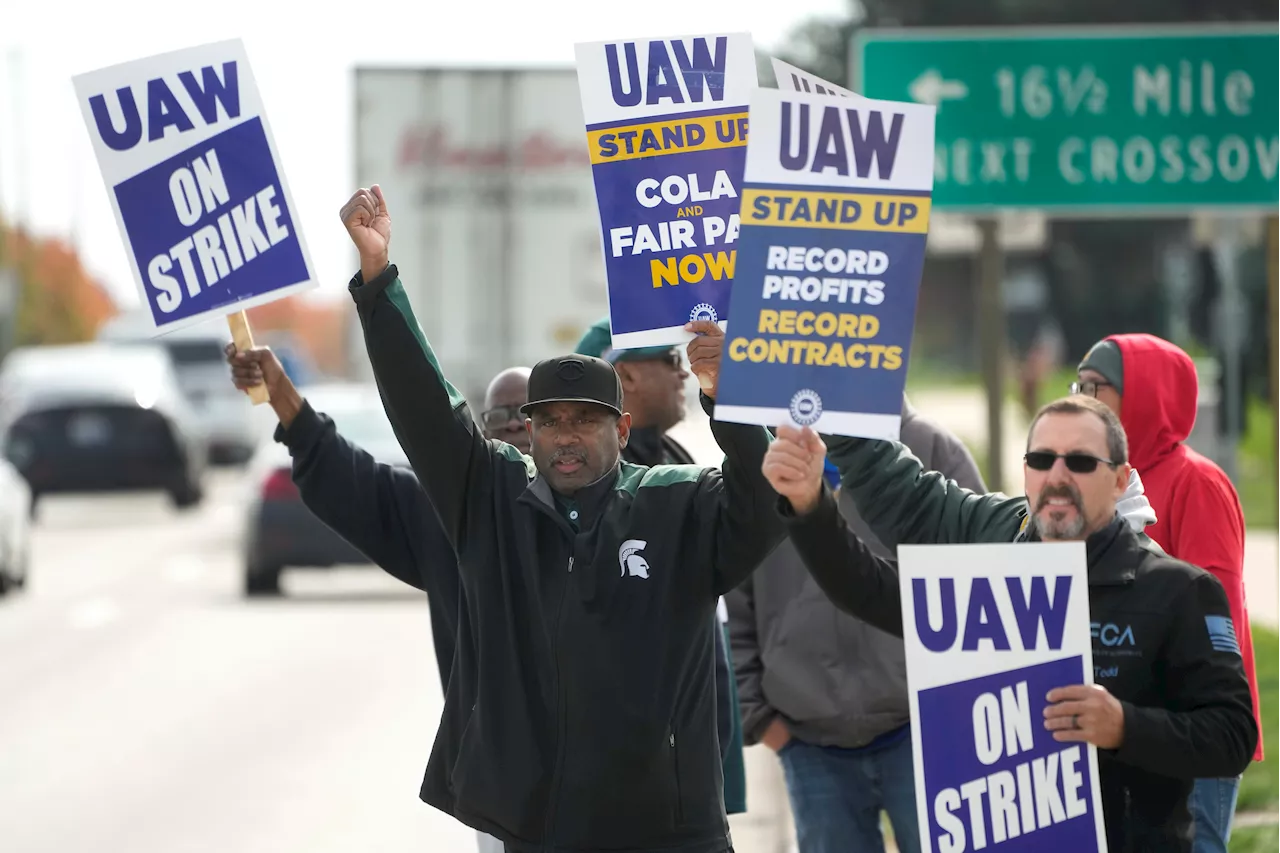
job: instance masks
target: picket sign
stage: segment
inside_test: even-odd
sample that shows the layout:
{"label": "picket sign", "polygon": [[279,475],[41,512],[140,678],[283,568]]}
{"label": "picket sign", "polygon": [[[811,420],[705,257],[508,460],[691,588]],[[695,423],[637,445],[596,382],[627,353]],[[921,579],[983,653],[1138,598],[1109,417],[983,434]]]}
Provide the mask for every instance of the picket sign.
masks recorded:
{"label": "picket sign", "polygon": [[1084,542],[900,545],[898,556],[919,829],[924,853],[964,853],[992,848],[1007,853],[1067,850],[1080,853],[1107,853],[1096,747],[1087,743],[1058,742],[1042,723],[1051,689],[1094,683],[1086,553]]}
{"label": "picket sign", "polygon": [[694,321],[726,322],[733,283],[739,225],[740,188],[745,160],[749,98],[757,83],[755,56],[749,33],[726,33],[666,38],[645,38],[576,44],[575,55],[589,153],[599,213],[613,349],[683,345],[694,337],[684,326]]}
{"label": "picket sign", "polygon": [[[149,57],[77,75],[73,84],[149,321],[156,336],[219,316],[225,316],[238,351],[254,346],[245,310],[316,287],[313,267],[243,42],[232,39]],[[255,405],[270,401],[264,384],[248,392]]]}

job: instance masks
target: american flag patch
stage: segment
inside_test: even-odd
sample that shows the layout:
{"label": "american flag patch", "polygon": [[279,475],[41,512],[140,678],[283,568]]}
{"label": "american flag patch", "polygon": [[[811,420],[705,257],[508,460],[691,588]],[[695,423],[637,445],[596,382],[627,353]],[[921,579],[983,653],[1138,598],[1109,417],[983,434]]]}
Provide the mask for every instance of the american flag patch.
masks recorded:
{"label": "american flag patch", "polygon": [[1230,617],[1218,616],[1206,616],[1205,621],[1211,644],[1214,649],[1221,652],[1233,653],[1239,656],[1240,652],[1238,641],[1232,621]]}

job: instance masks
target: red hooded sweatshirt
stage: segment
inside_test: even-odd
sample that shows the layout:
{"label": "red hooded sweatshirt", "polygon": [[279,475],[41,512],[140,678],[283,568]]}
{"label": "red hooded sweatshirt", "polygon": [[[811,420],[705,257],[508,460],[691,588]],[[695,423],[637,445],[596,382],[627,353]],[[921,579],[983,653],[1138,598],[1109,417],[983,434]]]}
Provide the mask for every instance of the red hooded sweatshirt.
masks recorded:
{"label": "red hooded sweatshirt", "polygon": [[1263,760],[1262,731],[1252,643],[1243,579],[1245,525],[1236,490],[1222,468],[1184,444],[1195,423],[1198,399],[1198,380],[1193,362],[1183,350],[1164,340],[1148,334],[1121,334],[1107,338],[1118,346],[1123,359],[1123,390],[1120,417],[1128,437],[1131,463],[1139,474],[1158,521],[1144,531],[1171,556],[1209,571],[1220,581],[1226,593],[1252,695],[1259,734],[1254,760]]}

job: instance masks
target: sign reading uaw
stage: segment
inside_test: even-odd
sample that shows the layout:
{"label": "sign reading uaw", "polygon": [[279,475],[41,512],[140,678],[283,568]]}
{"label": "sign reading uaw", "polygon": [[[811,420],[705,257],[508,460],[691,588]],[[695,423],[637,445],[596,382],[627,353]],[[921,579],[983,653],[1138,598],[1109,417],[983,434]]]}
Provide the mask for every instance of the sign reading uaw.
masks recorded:
{"label": "sign reading uaw", "polygon": [[73,82],[149,319],[161,333],[244,310],[315,286],[312,268],[264,110],[242,43],[237,39],[154,56],[76,76]]}
{"label": "sign reading uaw", "polygon": [[757,83],[754,51],[749,34],[732,34],[577,44],[578,75],[602,230],[613,346],[618,349],[680,344],[693,337],[683,327],[692,320],[725,322],[736,260],[741,182],[745,165],[749,99]]}
{"label": "sign reading uaw", "polygon": [[[930,214],[935,112],[932,106],[842,96],[822,80],[806,78],[811,91],[757,89],[751,99],[752,135],[748,147],[741,212],[741,245],[715,413],[720,420],[775,426],[788,421],[831,434],[896,439],[899,434],[904,386]],[[784,73],[779,84],[805,84]]]}
{"label": "sign reading uaw", "polygon": [[918,820],[923,850],[932,853],[963,853],[988,849],[1017,853],[1053,851],[1107,852],[1095,746],[1081,742],[1061,742],[1043,725],[1050,690],[1094,683],[1085,548],[1079,541],[1029,544],[904,545],[899,548],[899,574],[913,739]]}

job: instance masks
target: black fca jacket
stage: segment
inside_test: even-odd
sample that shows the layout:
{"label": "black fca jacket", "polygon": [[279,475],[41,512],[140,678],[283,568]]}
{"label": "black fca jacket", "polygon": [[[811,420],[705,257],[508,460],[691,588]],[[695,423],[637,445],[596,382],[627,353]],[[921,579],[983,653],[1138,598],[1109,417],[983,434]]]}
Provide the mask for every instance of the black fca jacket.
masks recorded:
{"label": "black fca jacket", "polygon": [[423,800],[504,841],[512,851],[662,850],[715,853],[730,849],[717,744],[712,630],[718,596],[743,579],[784,536],[773,493],[760,471],[769,436],[764,429],[712,421],[712,430],[727,456],[722,471],[685,466],[644,467],[621,463],[616,472],[575,495],[578,530],[556,509],[554,496],[529,459],[507,444],[482,439],[460,395],[442,376],[392,265],[372,283],[351,282],[370,358],[391,423],[458,555],[466,605],[459,613],[458,645],[444,712],[422,788]]}
{"label": "black fca jacket", "polygon": [[292,460],[292,477],[307,508],[335,532],[391,576],[427,593],[434,648],[442,687],[447,684],[454,653],[461,590],[456,555],[418,481],[411,471],[382,463],[341,436],[328,416],[316,412],[306,400],[288,429],[278,425],[274,438],[288,447]]}
{"label": "black fca jacket", "polygon": [[[626,462],[650,467],[667,464],[692,465],[696,463],[690,453],[675,440],[651,427],[632,429],[627,447],[623,449],[622,457]],[[733,702],[730,680],[728,650],[717,618],[713,625],[717,722],[717,732],[722,762],[726,759],[733,735],[733,717],[739,713]]]}
{"label": "black fca jacket", "polygon": [[[1250,762],[1258,736],[1249,689],[1238,652],[1224,651],[1207,628],[1214,619],[1229,619],[1229,607],[1221,585],[1211,574],[1169,557],[1119,519],[1086,541],[1095,680],[1121,701],[1124,709],[1124,739],[1118,750],[1098,749],[1099,773],[1108,848],[1113,853],[1153,853],[1191,850],[1193,833],[1187,803],[1195,778],[1238,776]],[[849,531],[826,485],[819,507],[804,517],[796,517],[785,500],[780,505],[790,527],[790,537],[815,579],[837,606],[881,629],[902,636],[903,626],[897,564],[875,554]]]}

